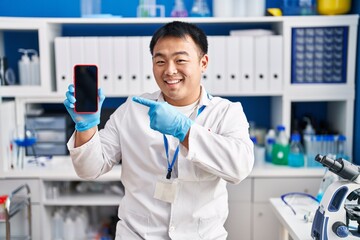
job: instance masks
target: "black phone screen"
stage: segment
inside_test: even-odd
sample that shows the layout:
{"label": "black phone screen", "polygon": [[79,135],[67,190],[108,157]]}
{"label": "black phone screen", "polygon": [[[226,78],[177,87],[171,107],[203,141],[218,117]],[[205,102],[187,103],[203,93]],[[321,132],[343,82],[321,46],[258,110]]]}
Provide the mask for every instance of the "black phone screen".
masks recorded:
{"label": "black phone screen", "polygon": [[74,81],[75,93],[74,95],[76,99],[75,106],[75,112],[82,113],[92,113],[97,111],[98,105],[98,86],[97,82],[98,76],[98,70],[96,65],[74,65]]}

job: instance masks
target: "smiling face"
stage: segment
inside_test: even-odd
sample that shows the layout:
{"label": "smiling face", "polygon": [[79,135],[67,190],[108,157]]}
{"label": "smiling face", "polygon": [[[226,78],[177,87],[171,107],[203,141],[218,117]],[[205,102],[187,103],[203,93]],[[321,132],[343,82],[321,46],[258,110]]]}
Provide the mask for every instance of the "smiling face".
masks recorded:
{"label": "smiling face", "polygon": [[176,106],[185,106],[195,102],[200,96],[200,90],[201,74],[206,70],[208,62],[208,58],[207,54],[202,55],[200,50],[191,37],[187,36],[184,38],[172,37],[168,36],[159,39],[154,46],[153,55],[153,72],[157,83],[163,94],[166,101],[170,104]]}

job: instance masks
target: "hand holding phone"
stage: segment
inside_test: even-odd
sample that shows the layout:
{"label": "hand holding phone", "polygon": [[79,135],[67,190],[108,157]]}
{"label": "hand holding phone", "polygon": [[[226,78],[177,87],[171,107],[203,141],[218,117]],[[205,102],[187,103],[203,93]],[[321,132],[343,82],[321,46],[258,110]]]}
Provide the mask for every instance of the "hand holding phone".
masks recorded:
{"label": "hand holding phone", "polygon": [[[75,129],[80,132],[85,131],[93,127],[94,127],[100,123],[100,116],[102,104],[105,98],[104,94],[103,94],[101,89],[96,89],[96,104],[93,102],[89,105],[96,106],[96,112],[91,112],[95,109],[87,109],[83,108],[84,112],[77,112],[81,109],[76,109],[78,111],[74,111],[78,102],[78,98],[79,94],[76,95],[77,97],[75,97],[75,86],[74,84],[70,84],[66,93],[66,99],[64,100],[64,104],[72,119],[75,123]],[[75,82],[75,77],[74,80]],[[79,108],[79,104],[78,107]]]}
{"label": "hand holding phone", "polygon": [[74,65],[74,84],[75,90],[74,95],[76,100],[75,105],[75,112],[80,114],[93,113],[97,112],[98,108],[98,69],[96,65]]}

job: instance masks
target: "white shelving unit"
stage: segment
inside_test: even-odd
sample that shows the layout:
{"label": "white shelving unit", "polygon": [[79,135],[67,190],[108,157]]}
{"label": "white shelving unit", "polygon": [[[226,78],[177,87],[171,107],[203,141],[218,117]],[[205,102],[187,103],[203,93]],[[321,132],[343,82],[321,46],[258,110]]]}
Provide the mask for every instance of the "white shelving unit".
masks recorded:
{"label": "white shelving unit", "polygon": [[[327,118],[331,128],[347,136],[347,152],[352,153],[354,116],[355,80],[355,67],[358,23],[358,15],[345,15],[340,16],[275,17],[243,18],[104,18],[100,19],[70,18],[20,18],[0,17],[0,56],[5,54],[4,32],[11,31],[33,31],[38,33],[38,44],[40,59],[41,86],[0,86],[0,105],[3,98],[14,98],[16,103],[16,123],[24,123],[24,116],[26,112],[26,104],[51,103],[62,103],[64,96],[64,92],[55,92],[55,64],[54,41],[55,37],[62,36],[64,27],[71,26],[113,26],[128,25],[132,26],[145,25],[160,25],[174,20],[187,21],[205,26],[227,24],[239,26],[250,26],[267,25],[283,38],[283,89],[275,93],[261,92],[243,92],[236,95],[247,97],[271,97],[271,126],[274,127],[279,124],[285,125],[288,135],[290,135],[293,105],[299,103],[325,102],[327,107]],[[287,168],[272,167],[256,169],[247,180],[238,186],[231,186],[229,199],[231,208],[230,212],[241,211],[238,215],[231,214],[227,224],[230,240],[243,235],[245,239],[278,239],[275,219],[271,212],[268,201],[269,197],[277,197],[280,192],[295,190],[315,193],[323,172],[318,169],[307,169],[295,170]],[[335,27],[344,26],[348,27],[347,48],[346,82],[337,84],[291,84],[291,60],[292,28],[307,27]],[[52,168],[32,169],[13,171],[0,169],[0,184],[5,183],[10,179],[25,180],[30,179],[37,182],[36,189],[31,191],[39,194],[35,203],[36,213],[41,213],[37,220],[47,224],[48,229],[52,208],[64,205],[80,205],[117,206],[119,199],[115,195],[99,199],[93,196],[64,196],[58,199],[51,199],[41,198],[46,190],[43,181],[79,181],[72,168],[68,166],[67,170]],[[120,171],[114,170],[99,180],[103,181],[118,181],[120,177]],[[42,230],[40,239],[49,239],[51,232]],[[1,165],[6,166],[8,159],[0,159]],[[263,231],[257,231],[255,223],[263,227]],[[33,232],[38,233],[40,226],[33,226]],[[124,97],[126,96],[114,94],[106,97]],[[234,92],[223,95],[234,96]],[[252,225],[248,222],[252,218]],[[297,184],[305,180],[303,184]]]}

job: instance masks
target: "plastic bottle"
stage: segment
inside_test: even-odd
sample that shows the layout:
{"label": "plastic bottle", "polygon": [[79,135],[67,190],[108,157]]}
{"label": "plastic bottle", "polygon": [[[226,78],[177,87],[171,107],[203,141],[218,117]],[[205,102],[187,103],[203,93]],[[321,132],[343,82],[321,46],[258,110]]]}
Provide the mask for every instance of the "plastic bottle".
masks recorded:
{"label": "plastic bottle", "polygon": [[171,17],[188,17],[188,12],[185,7],[183,0],[175,0],[174,6],[171,13]]}
{"label": "plastic bottle", "polygon": [[338,136],[337,145],[337,151],[336,158],[342,158],[346,160],[350,161],[350,157],[346,154],[346,137],[344,135],[340,135]]}
{"label": "plastic bottle", "polygon": [[315,161],[315,156],[320,153],[323,153],[322,149],[323,141],[323,136],[321,135],[312,135],[314,136],[310,136],[309,140],[306,145],[306,149],[307,155],[306,153],[307,159],[306,167],[324,167],[319,162]]}
{"label": "plastic bottle", "polygon": [[300,141],[300,136],[298,133],[294,133],[291,137],[290,149],[288,157],[288,165],[292,167],[303,167],[304,165],[304,149]]}
{"label": "plastic bottle", "polygon": [[265,161],[271,163],[272,161],[272,153],[273,145],[275,144],[275,140],[276,134],[274,129],[269,129],[269,130],[265,137],[265,147],[266,151],[265,156]]}
{"label": "plastic bottle", "polygon": [[52,220],[52,239],[55,240],[63,240],[64,238],[64,221],[62,217],[60,212],[59,211],[55,211]]}
{"label": "plastic bottle", "polygon": [[306,122],[305,130],[304,128],[303,134],[304,136],[306,135],[310,135],[310,136],[315,134],[315,131],[311,123],[311,121],[308,117],[304,117],[304,121]]}
{"label": "plastic bottle", "polygon": [[278,131],[275,144],[273,145],[272,156],[272,163],[278,165],[288,165],[289,141],[287,136],[286,135],[285,128],[283,125],[279,125],[278,127],[277,125],[277,131]]}
{"label": "plastic bottle", "polygon": [[262,166],[265,160],[265,150],[264,146],[259,145],[256,137],[254,136],[252,136],[251,139],[253,141],[254,145],[254,157],[255,161],[254,165],[260,167],[258,166]]}
{"label": "plastic bottle", "polygon": [[31,85],[40,85],[40,62],[38,54],[36,50],[28,50],[30,51],[34,54],[31,56],[30,67],[30,81]]}
{"label": "plastic bottle", "polygon": [[211,16],[209,8],[206,0],[194,0],[193,6],[192,7],[190,16],[193,17],[209,17]]}
{"label": "plastic bottle", "polygon": [[19,49],[18,51],[22,53],[24,53],[23,54],[18,62],[19,76],[20,85],[29,85],[31,84],[30,65],[30,59],[28,55],[29,50],[27,49]]}
{"label": "plastic bottle", "polygon": [[70,216],[67,216],[64,223],[64,239],[69,240],[75,240],[75,233],[74,222],[71,218]]}

